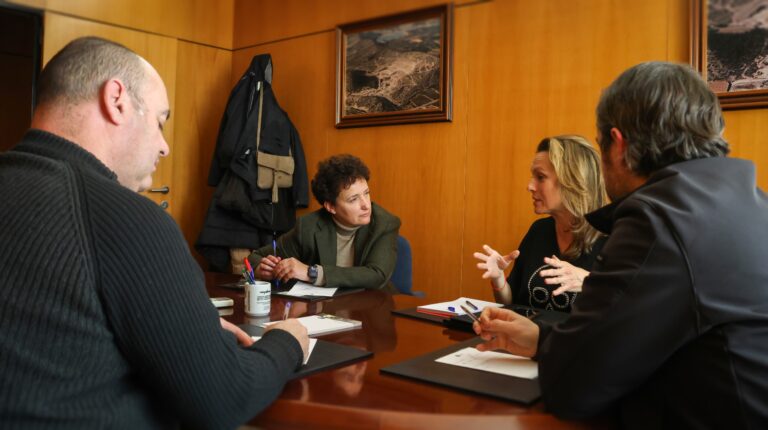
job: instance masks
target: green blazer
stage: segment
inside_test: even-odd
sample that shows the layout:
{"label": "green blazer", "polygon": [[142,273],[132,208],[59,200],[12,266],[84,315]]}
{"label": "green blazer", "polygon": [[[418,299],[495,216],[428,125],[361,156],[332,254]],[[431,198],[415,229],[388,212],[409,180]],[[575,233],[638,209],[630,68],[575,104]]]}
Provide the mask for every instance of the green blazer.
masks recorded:
{"label": "green blazer", "polygon": [[[336,266],[337,243],[336,238],[336,226],[330,214],[324,208],[298,218],[294,228],[277,239],[277,255],[282,258],[293,257],[308,265],[318,264],[322,266],[326,284],[328,288],[343,287],[360,287],[374,289],[379,289],[387,285],[395,266],[397,255],[396,243],[401,222],[398,218],[373,202],[371,222],[357,230],[354,240],[354,266],[346,268]],[[255,268],[262,258],[273,253],[272,245],[255,250],[248,258]]]}

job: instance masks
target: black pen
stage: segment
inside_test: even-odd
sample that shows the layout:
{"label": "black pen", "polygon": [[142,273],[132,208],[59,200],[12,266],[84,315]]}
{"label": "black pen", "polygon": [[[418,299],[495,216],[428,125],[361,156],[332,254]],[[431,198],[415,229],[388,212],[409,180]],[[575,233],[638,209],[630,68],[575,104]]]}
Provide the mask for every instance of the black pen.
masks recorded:
{"label": "black pen", "polygon": [[[464,305],[460,305],[460,306],[464,311],[473,321],[479,323],[477,324],[481,324],[481,323],[478,317],[466,307]],[[496,339],[496,335],[492,335],[490,338],[491,342],[492,341]]]}
{"label": "black pen", "polygon": [[475,314],[465,306],[464,305],[460,305],[461,309],[474,321],[480,323],[480,322],[477,316],[473,315]]}
{"label": "black pen", "polygon": [[465,301],[467,305],[469,305],[472,309],[476,311],[479,310],[475,305],[468,300]]}

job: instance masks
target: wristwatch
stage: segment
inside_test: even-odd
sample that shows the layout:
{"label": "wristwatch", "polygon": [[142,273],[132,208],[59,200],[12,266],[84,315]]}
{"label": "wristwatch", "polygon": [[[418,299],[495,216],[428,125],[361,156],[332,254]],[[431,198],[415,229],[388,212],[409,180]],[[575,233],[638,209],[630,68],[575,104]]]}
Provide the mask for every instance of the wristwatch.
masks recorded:
{"label": "wristwatch", "polygon": [[316,264],[308,267],[307,274],[308,277],[310,282],[313,283],[317,280],[318,274],[318,267]]}

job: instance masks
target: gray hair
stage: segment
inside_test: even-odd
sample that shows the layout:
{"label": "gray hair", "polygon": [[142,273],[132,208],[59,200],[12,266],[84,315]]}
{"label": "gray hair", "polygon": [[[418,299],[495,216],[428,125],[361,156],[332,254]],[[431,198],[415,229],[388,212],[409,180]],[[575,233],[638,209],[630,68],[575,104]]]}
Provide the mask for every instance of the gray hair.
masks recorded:
{"label": "gray hair", "polygon": [[138,55],[123,45],[97,37],[90,36],[76,39],[69,43],[50,60],[41,73],[38,82],[38,104],[57,103],[75,104],[96,98],[102,86],[111,78],[119,78],[125,85],[128,93],[137,109],[143,109],[144,104],[141,94],[146,75],[146,67]]}
{"label": "gray hair", "polygon": [[597,126],[600,137],[599,142],[602,152],[606,153],[611,144],[610,131],[614,126],[621,132],[627,143],[625,159],[629,168],[639,175],[646,176],[670,164],[693,159],[726,156],[729,151],[728,143],[722,138],[724,123],[721,110],[716,96],[698,74],[688,66],[662,62],[647,62],[635,66],[622,73],[609,87],[604,90],[597,108]]}

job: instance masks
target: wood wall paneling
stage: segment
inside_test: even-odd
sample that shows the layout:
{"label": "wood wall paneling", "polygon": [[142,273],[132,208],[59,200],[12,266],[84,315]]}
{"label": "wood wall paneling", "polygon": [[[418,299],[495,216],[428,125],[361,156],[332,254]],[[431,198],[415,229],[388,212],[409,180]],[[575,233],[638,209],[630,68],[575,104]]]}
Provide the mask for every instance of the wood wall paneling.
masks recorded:
{"label": "wood wall paneling", "polygon": [[[166,124],[164,134],[170,148],[170,155],[161,161],[153,177],[153,187],[170,186],[173,174],[174,140],[174,123],[176,76],[177,39],[175,39],[79,19],[46,11],[44,25],[43,64],[47,63],[50,58],[70,41],[78,37],[89,35],[99,36],[120,43],[133,50],[154,66],[164,81],[168,94],[172,114],[170,120]],[[174,203],[175,189],[171,186],[171,192],[167,194],[143,193],[156,202],[167,201],[169,205],[168,210],[172,216],[178,217]]]}
{"label": "wood wall paneling", "polygon": [[[175,218],[192,249],[201,229],[214,189],[207,185],[208,173],[217,138],[219,123],[225,109],[227,99],[231,90],[230,81],[232,62],[232,51],[225,50],[179,41],[178,48],[176,85],[179,89],[176,94],[175,129],[175,147],[172,156],[173,163],[172,180],[174,191]],[[199,262],[203,265],[203,259],[193,251]]]}
{"label": "wood wall paneling", "polygon": [[515,249],[535,217],[526,188],[534,147],[543,136],[574,132],[594,140],[594,109],[602,89],[626,68],[641,61],[658,60],[686,61],[688,53],[688,0],[615,1],[557,0],[536,3],[505,0],[459,4],[455,10],[454,45],[454,123],[429,124],[337,130],[332,127],[335,84],[333,32],[334,25],[434,4],[428,1],[413,3],[348,2],[290,1],[236,2],[235,47],[272,40],[277,41],[234,53],[233,81],[238,78],[255,52],[271,52],[275,60],[277,96],[303,136],[312,175],[316,162],[332,153],[349,152],[359,155],[371,165],[373,178],[371,184],[375,199],[402,217],[404,235],[410,239],[414,249],[415,285],[437,300],[463,295],[491,298],[487,283],[481,280],[471,254],[486,242],[505,252]]}
{"label": "wood wall paneling", "polygon": [[669,1],[628,2],[562,1],[558,0],[538,3],[499,1],[458,9],[457,23],[467,19],[466,28],[473,30],[458,37],[470,37],[473,48],[468,53],[470,107],[468,116],[467,191],[464,234],[462,295],[491,299],[492,295],[487,281],[481,279],[472,253],[486,243],[503,253],[514,251],[535,217],[529,193],[525,190],[530,177],[529,167],[537,144],[543,137],[560,134],[579,133],[594,143],[595,129],[594,111],[601,91],[624,69],[639,62],[651,60],[683,61],[687,58],[670,57],[668,47],[678,45],[668,41]]}
{"label": "wood wall paneling", "polygon": [[[290,37],[302,36],[334,29],[337,25],[419,9],[451,2],[446,0],[394,0],[382,1],[368,0],[364,1],[354,0],[235,0],[235,16],[233,45],[235,49],[271,42]],[[475,2],[479,0],[458,0],[451,3],[458,5]]]}
{"label": "wood wall paneling", "polygon": [[728,111],[724,113],[725,121],[725,130],[724,135],[731,148],[731,156],[751,160],[757,165],[757,185],[764,190],[768,190],[768,148],[765,144],[766,136],[768,136],[768,109],[751,109],[749,110]]}
{"label": "wood wall paneling", "polygon": [[7,2],[114,25],[177,38],[228,49],[232,49],[232,42],[234,19],[234,0],[113,0],[109,1],[97,0],[6,0]]}
{"label": "wood wall paneling", "polygon": [[692,31],[693,31],[691,19],[692,9],[692,4],[695,0],[674,0],[668,2],[667,37],[666,41],[668,53],[668,57],[671,61],[675,61],[690,64],[689,58],[692,53]]}
{"label": "wood wall paneling", "polygon": [[[594,109],[601,91],[624,69],[643,60],[688,61],[688,0],[611,1],[553,0],[538,3],[507,0],[456,2],[454,30],[454,122],[336,130],[333,126],[335,95],[335,25],[443,3],[431,0],[378,2],[373,0],[232,0],[223,2],[167,0],[162,2],[122,0],[106,5],[90,0],[12,0],[18,4],[47,8],[45,31],[45,60],[71,39],[82,34],[98,34],[125,44],[146,57],[164,77],[174,113],[165,135],[173,146],[170,158],[162,162],[155,183],[171,180],[177,201],[171,201],[171,210],[191,244],[197,236],[212,191],[204,185],[218,125],[229,92],[256,53],[271,53],[275,65],[274,85],[277,98],[301,133],[311,178],[318,161],[334,153],[347,152],[360,156],[371,166],[373,199],[401,217],[402,231],[414,248],[414,286],[436,301],[466,295],[490,299],[490,290],[477,269],[471,254],[486,242],[503,251],[514,250],[535,217],[526,188],[534,147],[543,136],[576,132],[594,140]],[[756,161],[759,185],[768,186],[768,154],[760,143],[768,121],[768,109],[726,112],[726,134],[735,155]],[[180,41],[176,38],[225,48],[252,46],[232,52]]]}

